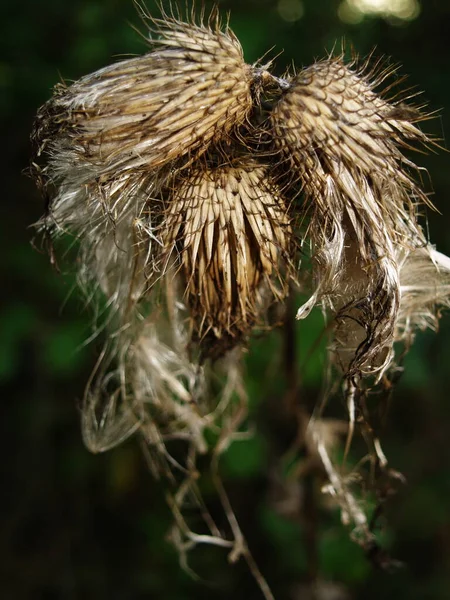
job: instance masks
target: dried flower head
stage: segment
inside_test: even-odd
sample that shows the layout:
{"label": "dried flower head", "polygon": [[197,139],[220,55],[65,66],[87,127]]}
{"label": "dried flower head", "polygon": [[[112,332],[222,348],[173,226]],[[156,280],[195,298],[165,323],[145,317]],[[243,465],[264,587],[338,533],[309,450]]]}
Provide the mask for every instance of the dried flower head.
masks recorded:
{"label": "dried flower head", "polygon": [[[82,421],[84,442],[94,452],[107,450],[138,431],[145,442],[151,466],[182,482],[171,503],[177,526],[172,536],[182,553],[201,538],[190,530],[181,513],[186,499],[199,503],[195,456],[212,448],[214,479],[235,539],[225,540],[208,518],[209,542],[232,548],[232,561],[242,553],[256,571],[217,475],[217,457],[230,445],[246,413],[246,394],[241,375],[241,355],[253,328],[270,328],[268,309],[299,289],[311,298],[299,308],[298,317],[305,319],[317,304],[333,325],[330,359],[341,382],[349,413],[347,450],[355,427],[361,428],[373,464],[385,473],[387,461],[372,427],[365,399],[368,392],[381,384],[395,366],[394,341],[409,347],[417,329],[436,328],[440,308],[450,306],[450,260],[431,247],[419,223],[419,207],[430,203],[413,176],[417,168],[401,152],[415,143],[426,144],[430,141],[417,124],[427,116],[399,96],[388,99],[376,90],[392,71],[373,72],[331,57],[286,78],[276,78],[264,67],[245,64],[239,41],[214,15],[206,25],[165,16],[160,20],[150,19],[157,36],[150,40],[151,52],[102,69],[68,86],[57,84],[52,98],[39,110],[32,136],[35,148],[32,171],[49,200],[47,212],[37,226],[53,238],[66,232],[78,236],[80,281],[91,301],[101,298],[105,332],[105,346],[86,391]],[[354,525],[357,538],[368,547],[375,542],[373,532],[346,479],[334,466],[329,441],[323,433],[330,430],[319,409],[304,430],[306,442],[330,479],[328,488],[341,505],[345,521]],[[187,447],[182,463],[171,456],[166,444],[173,439],[185,440]],[[309,245],[312,273],[304,266],[303,254]],[[257,574],[267,599],[272,597]]]}
{"label": "dried flower head", "polygon": [[40,109],[36,123],[36,136],[42,149],[53,155],[55,162],[53,168],[63,170],[68,165],[83,171],[87,178],[94,177],[103,181],[136,171],[153,171],[180,159],[185,162],[194,160],[204,153],[212,142],[225,141],[230,134],[245,122],[253,105],[251,90],[251,68],[244,63],[241,45],[227,26],[222,32],[218,18],[211,18],[207,28],[174,20],[154,20],[156,38],[151,40],[156,49],[148,54],[111,65],[81,79],[70,86],[59,84],[51,101]]}
{"label": "dried flower head", "polygon": [[420,202],[428,203],[425,195],[405,169],[416,167],[401,154],[401,147],[408,147],[415,141],[426,143],[428,138],[414,124],[424,116],[419,111],[400,102],[388,102],[373,91],[388,74],[383,73],[371,81],[363,71],[354,71],[339,58],[332,58],[318,63],[300,72],[272,112],[275,143],[301,184],[309,217],[308,233],[312,247],[315,290],[311,298],[299,311],[299,318],[304,318],[318,301],[326,302],[335,316],[337,356],[348,377],[385,371],[391,360],[393,336],[400,300],[399,265],[395,254],[401,248],[406,252],[426,245],[425,237],[417,220],[417,207]]}
{"label": "dried flower head", "polygon": [[207,343],[209,352],[213,351],[207,340],[214,345],[234,346],[237,340],[254,325],[269,293],[279,301],[287,295],[288,287],[286,279],[292,233],[286,203],[269,174],[268,169],[249,160],[239,165],[230,165],[192,171],[189,178],[180,182],[167,202],[167,211],[162,222],[161,235],[162,246],[166,249],[168,262],[175,255],[173,266],[180,271],[185,285],[187,301],[193,313],[195,337]]}

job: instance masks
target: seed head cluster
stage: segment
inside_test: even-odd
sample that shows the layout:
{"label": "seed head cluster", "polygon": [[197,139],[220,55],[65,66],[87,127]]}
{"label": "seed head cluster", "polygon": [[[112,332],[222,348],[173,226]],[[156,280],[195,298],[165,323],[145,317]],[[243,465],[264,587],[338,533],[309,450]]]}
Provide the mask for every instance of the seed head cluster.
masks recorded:
{"label": "seed head cluster", "polygon": [[[185,470],[167,451],[166,441],[181,438],[190,446],[187,461],[192,468],[195,453],[207,451],[207,429],[216,433],[217,448],[225,449],[245,415],[246,397],[240,374],[242,351],[255,327],[261,332],[274,325],[269,310],[300,290],[310,299],[298,305],[298,319],[306,319],[314,306],[321,306],[331,329],[330,360],[343,386],[351,417],[362,391],[378,384],[395,366],[394,342],[410,345],[417,329],[436,328],[440,308],[450,305],[450,260],[432,248],[419,222],[419,211],[430,202],[416,181],[418,168],[402,152],[414,145],[432,143],[417,125],[428,116],[400,95],[387,98],[392,86],[378,92],[393,70],[347,64],[342,57],[330,57],[283,79],[270,74],[269,65],[246,65],[238,39],[214,14],[207,20],[186,22],[174,17],[151,19],[150,53],[113,64],[68,85],[58,84],[51,99],[39,110],[32,136],[35,152],[31,170],[48,200],[48,210],[37,226],[53,239],[67,232],[77,237],[79,248],[78,277],[89,298],[103,308],[95,326],[106,330],[105,346],[86,391],[82,420],[84,438],[91,451],[107,450],[138,430],[150,449],[151,460],[169,470]],[[312,434],[336,495],[347,514],[361,527],[361,519],[336,472],[331,469],[321,436]]]}

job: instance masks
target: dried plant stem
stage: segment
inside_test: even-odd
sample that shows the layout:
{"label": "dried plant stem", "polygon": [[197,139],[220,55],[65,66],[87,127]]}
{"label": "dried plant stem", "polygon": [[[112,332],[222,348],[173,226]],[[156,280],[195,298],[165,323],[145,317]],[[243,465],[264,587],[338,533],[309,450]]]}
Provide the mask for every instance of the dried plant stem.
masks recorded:
{"label": "dried plant stem", "polygon": [[276,600],[266,580],[262,574],[249,549],[246,541],[233,510],[219,473],[218,454],[216,453],[213,459],[211,471],[214,483],[216,489],[233,534],[234,540],[233,548],[229,555],[229,559],[231,563],[236,562],[241,555],[245,560],[265,600]]}
{"label": "dried plant stem", "polygon": [[330,457],[323,439],[320,433],[311,425],[311,436],[315,444],[323,465],[327,473],[330,483],[330,493],[336,497],[344,511],[343,516],[344,522],[351,523],[355,526],[355,535],[358,540],[360,535],[365,542],[373,542],[375,539],[369,528],[367,518],[363,510],[359,507],[357,502],[343,481],[342,477],[337,471]]}

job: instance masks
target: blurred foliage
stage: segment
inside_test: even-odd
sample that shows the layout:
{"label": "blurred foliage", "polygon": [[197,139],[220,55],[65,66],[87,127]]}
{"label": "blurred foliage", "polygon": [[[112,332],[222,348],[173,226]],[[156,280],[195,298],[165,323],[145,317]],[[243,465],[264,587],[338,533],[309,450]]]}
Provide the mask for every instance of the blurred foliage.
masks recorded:
{"label": "blurred foliage", "polygon": [[[44,206],[30,180],[23,174],[30,152],[28,139],[34,114],[59,79],[71,80],[109,63],[113,57],[145,52],[145,42],[128,23],[143,29],[131,0],[24,0],[19,3],[4,2],[0,59],[0,113],[3,135],[3,193],[6,218],[1,218],[0,259],[4,280],[0,320],[0,349],[2,477],[0,547],[2,598],[18,600],[126,599],[261,598],[245,564],[228,565],[224,550],[200,547],[192,556],[192,566],[202,580],[197,582],[179,568],[177,555],[164,538],[172,522],[162,486],[151,478],[137,445],[132,441],[106,455],[92,456],[83,447],[79,430],[79,402],[100,346],[96,341],[86,345],[90,316],[76,290],[69,259],[62,258],[59,275],[52,266],[29,226],[39,218]],[[408,483],[390,500],[382,534],[388,548],[404,566],[392,573],[376,572],[339,522],[338,514],[328,508],[317,508],[317,569],[322,579],[335,583],[322,598],[444,600],[450,595],[450,456],[448,449],[450,409],[446,394],[450,386],[450,315],[446,315],[438,335],[422,334],[405,362],[406,372],[395,394],[384,433],[384,447],[392,465],[406,476]],[[299,68],[344,42],[364,57],[376,46],[376,56],[386,55],[402,65],[411,85],[423,89],[431,110],[441,111],[426,127],[445,141],[450,121],[450,72],[448,68],[448,29],[450,5],[446,0],[423,0],[418,18],[404,23],[370,16],[355,24],[342,23],[338,15],[340,0],[223,0],[218,6],[229,13],[231,25],[243,45],[248,63],[268,53],[281,73],[294,62]],[[290,497],[304,503],[308,494],[319,494],[308,479],[293,481],[286,497],[286,484],[274,482],[273,470],[294,436],[281,406],[286,385],[281,337],[275,332],[267,338],[254,340],[247,359],[247,383],[253,411],[248,425],[255,435],[233,445],[222,461],[225,483],[255,558],[274,590],[277,600],[308,598],[304,591],[311,563],[307,543],[310,524],[285,507]],[[450,190],[449,155],[444,152],[418,158],[431,173],[436,205],[444,213],[427,214],[431,236],[441,251],[450,252],[449,214],[445,202]],[[323,339],[310,357],[309,352],[321,329],[319,313],[298,327],[297,345],[306,402],[313,405],[321,385]],[[206,496],[214,514],[216,500],[212,489]],[[151,14],[159,13],[154,3],[147,2]]]}

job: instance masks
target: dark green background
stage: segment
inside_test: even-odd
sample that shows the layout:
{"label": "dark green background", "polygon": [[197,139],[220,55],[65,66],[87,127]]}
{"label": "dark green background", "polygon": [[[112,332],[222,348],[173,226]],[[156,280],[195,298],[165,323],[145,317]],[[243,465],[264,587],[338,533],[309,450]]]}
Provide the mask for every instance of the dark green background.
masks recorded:
{"label": "dark green background", "polygon": [[[30,153],[28,138],[34,115],[60,77],[71,80],[107,64],[115,56],[146,51],[143,43],[127,22],[140,23],[129,0],[82,1],[42,0],[3,1],[0,42],[0,111],[2,138],[2,206],[1,230],[2,298],[0,317],[1,446],[0,513],[0,596],[5,599],[82,600],[231,598],[261,598],[244,565],[228,566],[224,551],[202,547],[193,555],[193,565],[204,581],[196,583],[179,569],[175,552],[163,539],[171,522],[162,485],[152,480],[134,442],[103,455],[92,456],[83,448],[79,428],[79,403],[99,347],[82,345],[89,333],[89,314],[75,288],[69,266],[62,261],[62,275],[52,269],[45,254],[31,245],[32,225],[43,211],[43,202],[23,172]],[[342,584],[347,599],[450,599],[450,404],[447,392],[450,380],[450,314],[443,318],[439,335],[421,334],[406,364],[406,372],[396,393],[384,437],[384,446],[393,466],[403,472],[409,482],[389,504],[383,536],[393,556],[404,562],[404,567],[392,574],[375,571],[358,547],[351,543],[335,512],[321,511],[317,534],[320,577]],[[231,12],[231,25],[243,45],[247,62],[253,62],[273,46],[279,74],[292,62],[306,66],[344,39],[364,56],[376,46],[376,55],[390,55],[410,77],[409,83],[423,90],[431,110],[440,110],[440,116],[424,127],[445,140],[450,131],[450,3],[446,0],[423,0],[420,17],[403,26],[372,17],[355,26],[345,25],[337,18],[338,0],[304,0],[304,17],[292,24],[281,19],[273,0],[220,1],[220,7]],[[280,341],[275,334],[265,344],[256,340],[248,361],[248,385],[258,432],[254,440],[234,445],[223,461],[226,484],[254,554],[279,600],[308,599],[302,587],[306,572],[305,527],[301,520],[280,517],[274,509],[273,483],[268,474],[291,434],[276,412],[285,388]],[[450,155],[444,152],[415,158],[429,170],[440,214],[428,214],[430,236],[441,251],[450,253],[449,225]],[[320,359],[317,355],[304,375],[305,397],[312,400],[320,383]],[[304,354],[320,327],[313,317],[298,333],[299,352]],[[214,511],[215,497],[208,498]]]}

